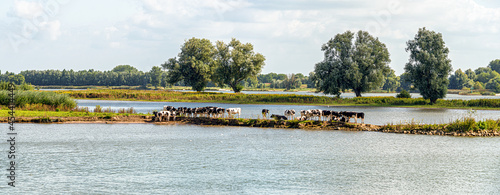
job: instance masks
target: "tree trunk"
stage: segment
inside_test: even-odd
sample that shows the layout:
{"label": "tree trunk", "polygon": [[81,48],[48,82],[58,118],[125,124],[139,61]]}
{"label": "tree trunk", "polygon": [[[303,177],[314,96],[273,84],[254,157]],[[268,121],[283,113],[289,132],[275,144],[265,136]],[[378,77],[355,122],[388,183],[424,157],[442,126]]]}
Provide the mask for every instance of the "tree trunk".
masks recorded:
{"label": "tree trunk", "polygon": [[437,98],[431,98],[430,100],[430,104],[433,105],[437,102]]}
{"label": "tree trunk", "polygon": [[362,97],[361,94],[361,90],[354,90],[354,91],[356,95],[356,97]]}

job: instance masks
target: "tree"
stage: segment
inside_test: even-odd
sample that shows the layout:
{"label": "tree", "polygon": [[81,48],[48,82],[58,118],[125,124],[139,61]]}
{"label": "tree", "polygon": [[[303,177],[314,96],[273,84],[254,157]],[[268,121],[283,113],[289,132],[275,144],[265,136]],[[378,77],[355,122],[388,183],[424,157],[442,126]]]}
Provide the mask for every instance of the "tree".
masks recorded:
{"label": "tree", "polygon": [[465,73],[469,79],[470,79],[474,81],[476,80],[476,73],[469,68],[469,69],[466,70]]}
{"label": "tree", "polygon": [[486,84],[485,88],[488,89],[489,89],[496,93],[500,93],[500,76],[499,76],[497,77],[496,77],[492,79],[487,83]]}
{"label": "tree", "polygon": [[199,91],[203,91],[209,82],[214,70],[215,66],[214,58],[215,54],[215,49],[209,40],[205,39],[192,38],[185,42],[181,49],[181,51],[178,55],[179,58],[171,58],[161,66],[166,68],[168,71],[169,83],[174,84],[180,81],[184,81],[187,85],[191,86],[193,90]]}
{"label": "tree", "polygon": [[496,59],[496,60],[491,61],[488,66],[488,68],[490,68],[495,71],[499,73],[500,73],[500,59]]}
{"label": "tree", "polygon": [[348,31],[342,34],[338,34],[332,39],[322,46],[322,50],[325,56],[323,61],[315,65],[315,77],[318,90],[322,91],[326,94],[340,95],[340,91],[344,91],[347,89],[353,89],[357,97],[361,97],[361,93],[381,87],[384,80],[384,76],[388,74],[390,70],[388,65],[390,61],[389,57],[389,53],[385,45],[365,31],[358,31],[354,41],[354,33]]}
{"label": "tree", "polygon": [[153,66],[150,72],[149,71],[151,81],[150,83],[156,88],[161,85],[162,73],[162,72],[161,68],[157,66]]}
{"label": "tree", "polygon": [[110,71],[114,72],[118,72],[118,73],[122,72],[129,73],[134,72],[138,72],[138,69],[130,65],[120,65],[116,66]]}
{"label": "tree", "polygon": [[474,83],[473,83],[461,69],[457,69],[454,74],[449,77],[449,83],[448,88],[451,89],[461,89],[465,87],[469,87],[468,88],[472,87]]}
{"label": "tree", "polygon": [[243,44],[239,41],[233,38],[229,44],[225,44],[221,41],[217,41],[216,46],[217,50],[216,59],[216,69],[212,79],[221,86],[227,85],[231,87],[236,94],[244,88],[239,83],[251,77],[256,77],[261,71],[264,65],[265,58],[262,54],[253,52],[253,45],[249,43]]}
{"label": "tree", "polygon": [[398,89],[399,88],[401,84],[400,82],[400,78],[395,75],[395,71],[391,69],[390,72],[386,77],[384,84],[382,88],[384,90],[390,91],[394,91]]}
{"label": "tree", "polygon": [[447,92],[447,87],[449,83],[448,77],[452,70],[451,61],[448,57],[449,50],[446,46],[441,34],[428,30],[424,27],[419,30],[414,39],[408,41],[406,51],[410,53],[410,57],[409,61],[405,66],[405,71],[409,73],[410,78],[413,82],[414,86],[419,89],[420,93],[424,99],[429,99],[432,105],[437,101],[437,99],[445,97]]}

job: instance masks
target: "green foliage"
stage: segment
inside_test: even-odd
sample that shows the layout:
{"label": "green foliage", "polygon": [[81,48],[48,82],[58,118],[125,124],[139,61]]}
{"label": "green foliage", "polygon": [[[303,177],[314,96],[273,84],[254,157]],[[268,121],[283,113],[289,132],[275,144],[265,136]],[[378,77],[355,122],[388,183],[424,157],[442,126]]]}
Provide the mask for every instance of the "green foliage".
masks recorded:
{"label": "green foliage", "polygon": [[322,91],[326,94],[331,94],[339,96],[341,92],[352,88],[358,98],[362,93],[380,87],[383,83],[384,76],[388,74],[390,70],[388,65],[390,61],[389,57],[389,53],[386,46],[367,32],[359,31],[356,35],[356,40],[353,33],[349,31],[342,34],[338,34],[332,39],[322,46],[322,51],[324,51],[324,60],[315,65],[315,80],[318,91]]}
{"label": "green foliage", "polygon": [[470,88],[474,84],[472,80],[468,78],[467,74],[465,74],[461,69],[457,69],[454,74],[450,76],[448,88],[451,89],[461,89],[465,87]]}
{"label": "green foliage", "polygon": [[496,76],[498,77],[493,78],[487,82],[485,88],[488,89],[489,89],[496,93],[500,93],[500,76]]}
{"label": "green foliage", "polygon": [[151,81],[150,82],[155,88],[159,88],[157,87],[160,86],[162,78],[162,76],[161,78],[163,72],[160,67],[156,66],[153,66],[150,72],[150,77]]}
{"label": "green foliage", "polygon": [[392,91],[396,91],[401,85],[400,81],[400,77],[398,77],[395,75],[395,71],[391,69],[389,74],[387,75],[386,75],[384,84],[382,88],[383,90]]}
{"label": "green foliage", "polygon": [[[31,105],[39,104],[49,106],[54,109],[59,108],[65,110],[75,108],[77,104],[68,94],[60,94],[53,92],[28,91],[15,91],[15,103],[16,107],[22,108]],[[10,104],[9,92],[2,90],[0,93],[0,105],[6,105]]]}
{"label": "green foliage", "polygon": [[219,86],[227,85],[231,87],[234,92],[240,92],[242,88],[239,87],[239,83],[251,77],[256,77],[261,71],[264,65],[265,58],[262,54],[253,52],[253,45],[249,43],[243,44],[239,41],[233,38],[229,44],[225,44],[225,43],[221,41],[217,41],[216,46],[217,49],[215,74],[213,76],[212,80],[219,84]]}
{"label": "green foliage", "polygon": [[119,65],[115,67],[110,71],[114,72],[118,72],[119,73],[123,72],[126,73],[138,72],[140,71],[136,68],[130,65]]}
{"label": "green foliage", "polygon": [[452,70],[451,61],[448,57],[449,49],[446,47],[441,34],[422,28],[418,32],[414,39],[407,42],[407,46],[406,51],[410,53],[410,58],[405,67],[405,71],[409,74],[410,79],[423,97],[430,100],[431,104],[436,103],[437,99],[445,97],[447,92],[447,87],[449,83],[448,76]]}
{"label": "green foliage", "polygon": [[[346,98],[333,98],[326,96],[300,95],[292,94],[253,94],[231,93],[206,93],[186,92],[164,91],[138,90],[122,90],[114,89],[112,90],[89,90],[67,91],[61,91],[57,93],[69,94],[72,98],[84,99],[95,98],[117,100],[136,100],[157,101],[180,102],[209,102],[230,103],[253,104],[298,104],[303,105],[308,104],[319,105],[343,105],[398,106],[421,106],[431,103],[423,98],[406,98],[384,97],[368,97]],[[432,107],[459,108],[468,108],[472,107],[491,108],[500,108],[500,99],[478,99],[476,100],[439,100]]]}
{"label": "green foliage", "polygon": [[500,59],[496,59],[496,60],[491,61],[488,66],[488,68],[490,68],[495,71],[499,73],[500,73]]}
{"label": "green foliage", "polygon": [[395,96],[398,98],[411,98],[411,94],[405,90],[403,90],[398,94]]}
{"label": "green foliage", "polygon": [[199,39],[193,37],[184,43],[178,56],[180,58],[171,58],[161,66],[168,70],[169,83],[173,84],[180,81],[184,81],[187,85],[191,86],[193,90],[199,91],[203,91],[212,77],[215,66],[214,57],[215,59],[216,49],[208,39]]}

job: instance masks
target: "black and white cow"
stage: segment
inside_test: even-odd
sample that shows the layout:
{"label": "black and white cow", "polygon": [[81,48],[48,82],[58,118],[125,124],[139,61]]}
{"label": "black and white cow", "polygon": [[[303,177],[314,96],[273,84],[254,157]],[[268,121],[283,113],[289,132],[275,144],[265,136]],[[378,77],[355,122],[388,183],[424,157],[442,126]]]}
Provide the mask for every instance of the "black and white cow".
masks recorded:
{"label": "black and white cow", "polygon": [[264,119],[267,119],[267,115],[269,114],[269,110],[267,109],[262,109],[262,115]]}
{"label": "black and white cow", "polygon": [[355,123],[357,123],[357,119],[359,118],[362,119],[363,124],[364,122],[364,113],[362,112],[359,113],[355,112],[350,112],[344,111],[339,113],[348,120],[346,121],[349,122],[350,122],[350,119],[353,118],[355,119]]}
{"label": "black and white cow", "polygon": [[287,117],[283,115],[278,115],[272,114],[271,117],[272,118],[275,120],[287,120]]}
{"label": "black and white cow", "polygon": [[289,109],[291,110],[285,110],[284,114],[287,118],[292,119],[296,118],[295,117],[295,110],[293,109]]}
{"label": "black and white cow", "polygon": [[296,117],[296,120],[300,121],[304,121],[307,120],[307,117],[303,116],[298,116],[300,117]]}
{"label": "black and white cow", "polygon": [[238,118],[240,118],[241,112],[241,108],[227,108],[226,111],[228,113],[228,117],[232,118],[233,113],[234,114],[237,114],[238,116]]}

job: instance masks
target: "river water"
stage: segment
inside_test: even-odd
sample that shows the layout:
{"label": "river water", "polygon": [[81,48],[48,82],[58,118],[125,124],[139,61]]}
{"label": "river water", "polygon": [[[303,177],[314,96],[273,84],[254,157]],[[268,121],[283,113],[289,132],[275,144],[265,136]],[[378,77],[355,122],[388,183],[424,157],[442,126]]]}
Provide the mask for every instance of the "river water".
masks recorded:
{"label": "river water", "polygon": [[[19,133],[17,142],[18,162],[16,188],[8,187],[5,176],[0,187],[0,194],[500,194],[500,138],[472,138],[393,134],[369,132],[317,131],[231,127],[214,127],[182,125],[124,124],[15,124]],[[6,153],[2,158],[2,167],[7,166]],[[8,148],[7,142],[0,142],[3,151]],[[0,124],[0,129],[8,129],[8,124]]]}
{"label": "river water", "polygon": [[465,117],[473,117],[479,120],[486,119],[499,119],[500,115],[500,110],[481,110],[473,111],[462,109],[440,109],[418,108],[375,107],[338,106],[308,106],[286,105],[263,105],[241,104],[204,103],[168,102],[123,101],[92,100],[77,100],[78,106],[89,107],[92,111],[96,105],[106,108],[110,108],[114,110],[121,108],[128,108],[133,107],[138,113],[152,113],[153,110],[161,110],[165,104],[176,107],[193,107],[216,106],[226,108],[232,108],[239,107],[242,111],[241,118],[263,118],[261,114],[262,109],[269,109],[271,114],[284,114],[285,109],[294,109],[297,113],[301,110],[316,109],[342,111],[365,112],[365,123],[379,125],[384,125],[390,123],[404,123],[411,122],[431,124],[432,123],[447,123]]}

